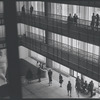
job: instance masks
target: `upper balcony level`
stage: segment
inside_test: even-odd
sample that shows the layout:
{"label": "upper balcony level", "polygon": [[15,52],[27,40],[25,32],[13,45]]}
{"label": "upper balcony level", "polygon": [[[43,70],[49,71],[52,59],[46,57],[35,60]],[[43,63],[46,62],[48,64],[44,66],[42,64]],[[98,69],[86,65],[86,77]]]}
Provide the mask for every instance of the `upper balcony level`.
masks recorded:
{"label": "upper balcony level", "polygon": [[[55,33],[61,35],[69,37],[75,39],[85,42],[99,46],[100,46],[100,27],[99,25],[97,29],[97,27],[92,27],[90,26],[91,22],[87,20],[79,19],[78,20],[77,24],[73,22],[72,21],[69,25],[67,21],[67,16],[64,16],[52,14],[48,14],[48,16],[45,16],[45,13],[43,12],[34,11],[32,15],[31,16],[29,12],[28,12],[23,15],[22,12],[17,12],[18,23],[22,23],[25,24],[39,28]],[[4,24],[3,15],[4,14],[1,14],[0,19],[0,24],[2,25]]]}
{"label": "upper balcony level", "polygon": [[99,28],[95,27],[92,28],[90,25],[91,22],[87,20],[78,19],[78,20],[77,24],[73,22],[70,23],[70,26],[67,21],[67,17],[65,16],[56,15],[52,14],[48,14],[47,18],[43,12],[34,12],[31,16],[30,13],[25,13],[23,16],[21,12],[18,12],[18,21],[19,23],[23,23],[29,25],[43,29],[54,33],[66,36],[72,38],[85,42],[100,46],[100,26],[97,27]]}

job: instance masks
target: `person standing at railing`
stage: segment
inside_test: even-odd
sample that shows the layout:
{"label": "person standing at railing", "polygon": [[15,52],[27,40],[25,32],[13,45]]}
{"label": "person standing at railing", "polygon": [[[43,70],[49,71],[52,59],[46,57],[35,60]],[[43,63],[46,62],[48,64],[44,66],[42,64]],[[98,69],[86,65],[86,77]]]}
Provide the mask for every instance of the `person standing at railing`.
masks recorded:
{"label": "person standing at railing", "polygon": [[98,29],[99,23],[99,14],[96,14],[96,26]]}
{"label": "person standing at railing", "polygon": [[67,20],[68,24],[67,23],[68,27],[68,32],[69,32],[72,21],[73,23],[73,19],[70,13]]}
{"label": "person standing at railing", "polygon": [[67,20],[68,22],[68,23],[73,21],[73,19],[70,13]]}
{"label": "person standing at railing", "polygon": [[31,16],[33,12],[33,8],[34,9],[32,5],[31,4],[30,11]]}
{"label": "person standing at railing", "polygon": [[78,16],[76,14],[74,14],[73,19],[74,22],[77,26],[77,22]]}
{"label": "person standing at railing", "polygon": [[92,16],[91,27],[94,28],[96,16],[95,17],[94,12]]}
{"label": "person standing at railing", "polygon": [[25,15],[25,8],[23,4],[22,9],[22,15]]}

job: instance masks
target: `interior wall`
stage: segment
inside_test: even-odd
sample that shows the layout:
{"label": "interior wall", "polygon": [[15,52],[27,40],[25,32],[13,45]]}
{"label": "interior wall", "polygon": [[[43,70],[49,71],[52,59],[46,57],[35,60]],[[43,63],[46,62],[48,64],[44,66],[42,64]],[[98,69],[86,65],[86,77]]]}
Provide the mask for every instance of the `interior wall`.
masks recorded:
{"label": "interior wall", "polygon": [[28,57],[29,55],[28,56],[29,50],[28,49],[22,46],[19,46],[19,57],[20,59],[24,59]]}

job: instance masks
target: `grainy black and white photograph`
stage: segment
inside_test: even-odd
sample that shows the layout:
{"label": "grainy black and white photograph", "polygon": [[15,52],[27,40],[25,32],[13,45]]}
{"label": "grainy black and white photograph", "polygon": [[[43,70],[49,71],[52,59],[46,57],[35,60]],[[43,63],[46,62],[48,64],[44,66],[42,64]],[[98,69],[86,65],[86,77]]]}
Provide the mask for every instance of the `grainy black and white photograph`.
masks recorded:
{"label": "grainy black and white photograph", "polygon": [[13,100],[28,99],[72,99],[74,98],[79,99],[100,99],[100,1],[98,0],[0,0],[0,99],[9,99]]}

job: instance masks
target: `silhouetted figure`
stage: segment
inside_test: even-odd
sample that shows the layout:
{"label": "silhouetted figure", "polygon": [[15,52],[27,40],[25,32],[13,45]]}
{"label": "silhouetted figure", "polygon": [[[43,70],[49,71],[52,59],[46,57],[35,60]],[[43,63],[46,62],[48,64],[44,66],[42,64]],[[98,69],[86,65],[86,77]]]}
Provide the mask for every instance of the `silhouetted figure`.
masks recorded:
{"label": "silhouetted figure", "polygon": [[30,11],[31,16],[33,12],[33,6],[31,4]]}
{"label": "silhouetted figure", "polygon": [[83,90],[84,81],[83,77],[81,77],[81,87]]}
{"label": "silhouetted figure", "polygon": [[71,96],[71,88],[72,90],[71,82],[69,80],[67,85],[68,97],[70,93],[70,98]]}
{"label": "silhouetted figure", "polygon": [[87,81],[85,81],[83,87],[83,91],[85,92],[87,88],[88,84],[87,85]]}
{"label": "silhouetted figure", "polygon": [[63,78],[61,74],[59,74],[59,79],[60,87],[62,87],[63,79]]}
{"label": "silhouetted figure", "polygon": [[67,20],[69,24],[69,22],[73,22],[73,19],[70,13]]}
{"label": "silhouetted figure", "polygon": [[94,84],[92,80],[90,83],[90,88],[91,98],[93,96],[93,92]]}
{"label": "silhouetted figure", "polygon": [[51,69],[49,69],[48,72],[49,83],[49,87],[51,83],[52,85],[52,73],[53,73]]}
{"label": "silhouetted figure", "polygon": [[96,16],[95,17],[94,12],[92,16],[91,27],[94,28]]}
{"label": "silhouetted figure", "polygon": [[68,27],[68,32],[69,32],[71,25],[73,21],[73,19],[70,13],[67,20],[68,24],[67,23]]}
{"label": "silhouetted figure", "polygon": [[25,15],[25,8],[23,4],[22,9],[22,15]]}
{"label": "silhouetted figure", "polygon": [[30,69],[27,71],[26,78],[28,81],[28,83],[31,83],[32,78],[33,80],[33,75],[31,70]]}
{"label": "silhouetted figure", "polygon": [[76,25],[77,23],[78,16],[75,14],[74,13],[73,20]]}
{"label": "silhouetted figure", "polygon": [[96,14],[96,26],[98,29],[99,23],[99,14]]}
{"label": "silhouetted figure", "polygon": [[79,75],[76,79],[76,85],[75,85],[78,97],[79,97],[79,94],[81,85],[79,77]]}
{"label": "silhouetted figure", "polygon": [[37,71],[37,75],[40,83],[41,81],[41,67],[39,67]]}

